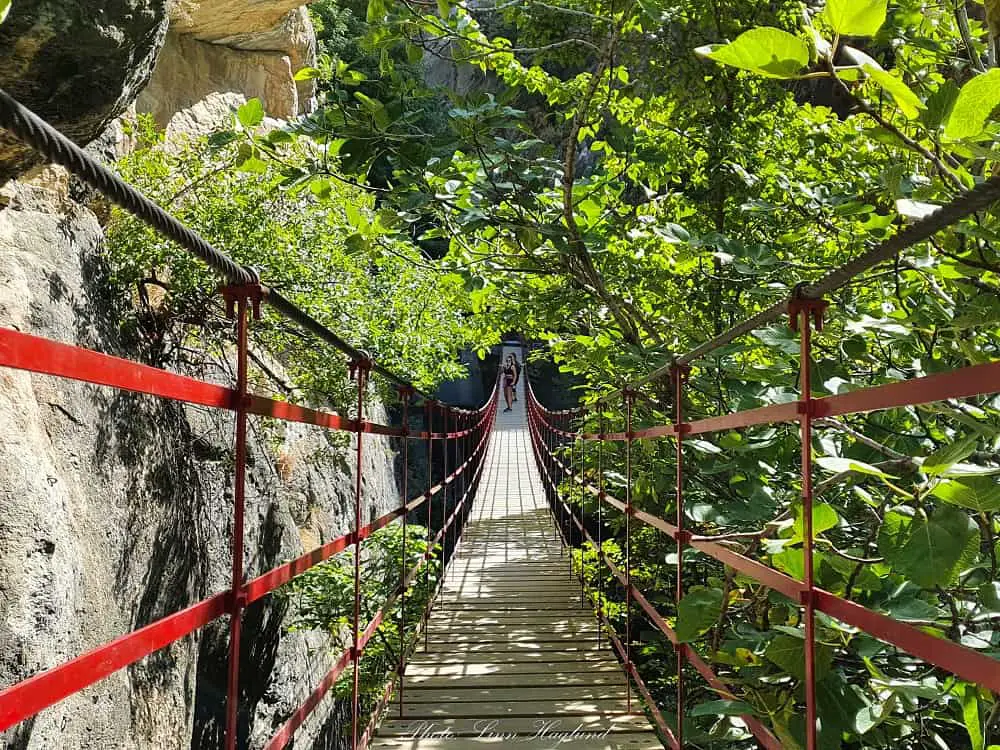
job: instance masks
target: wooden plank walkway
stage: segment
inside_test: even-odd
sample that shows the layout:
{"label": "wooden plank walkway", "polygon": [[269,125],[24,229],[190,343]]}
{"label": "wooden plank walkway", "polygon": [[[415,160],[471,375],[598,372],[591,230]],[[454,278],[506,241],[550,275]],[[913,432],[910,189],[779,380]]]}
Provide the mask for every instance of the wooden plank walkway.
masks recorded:
{"label": "wooden plank walkway", "polygon": [[633,694],[632,713],[627,712],[625,675],[604,638],[599,646],[594,615],[581,605],[580,583],[570,574],[568,554],[561,549],[532,456],[525,416],[523,382],[512,413],[499,413],[480,489],[458,551],[451,563],[428,626],[427,649],[421,645],[408,664],[401,718],[396,702],[389,706],[371,747],[388,750],[459,750],[508,744],[529,750],[564,748],[578,750],[659,750],[662,746]]}

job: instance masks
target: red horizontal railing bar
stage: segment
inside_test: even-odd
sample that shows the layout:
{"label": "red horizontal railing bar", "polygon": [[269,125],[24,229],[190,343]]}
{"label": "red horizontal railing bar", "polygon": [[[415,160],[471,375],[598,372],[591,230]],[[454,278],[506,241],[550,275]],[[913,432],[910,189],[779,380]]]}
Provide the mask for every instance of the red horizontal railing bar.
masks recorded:
{"label": "red horizontal railing bar", "polygon": [[[560,499],[564,512],[569,513],[584,536],[597,550],[600,558],[618,582],[628,591],[650,620],[676,647],[680,645],[680,651],[716,691],[728,695],[734,695],[722,681],[690,646],[678,643],[675,632],[639,589],[629,583],[624,573],[597,544],[581,521],[577,519],[568,505]],[[613,642],[621,657],[626,663],[628,672],[633,676],[636,684],[649,706],[662,732],[667,726],[645,684],[632,662],[627,659],[625,652],[612,627],[598,607],[598,614],[606,624]],[[739,717],[767,750],[780,750],[780,743],[770,730],[754,717],[746,713]],[[565,471],[574,474],[549,452],[543,441],[536,441],[536,445],[546,452]],[[675,535],[676,527],[648,514],[642,514],[673,530],[666,533]],[[553,480],[542,463],[544,478],[550,487],[554,486]],[[600,492],[587,483],[585,487],[600,497]],[[623,512],[626,507],[624,503],[615,501]],[[673,733],[665,734],[676,744]],[[633,511],[633,516],[638,517],[639,512]]]}
{"label": "red horizontal railing bar", "polygon": [[[814,417],[827,417],[852,414],[990,394],[1000,391],[1000,361],[966,367],[946,373],[936,374],[811,400]],[[761,425],[797,421],[800,416],[800,401],[781,403],[685,423],[686,434],[702,434]],[[632,432],[632,439],[638,439],[676,435],[675,425],[659,425]],[[628,439],[628,432],[606,433],[603,437],[604,442],[621,442]],[[579,434],[559,430],[539,416],[540,421],[550,430],[564,437],[577,438]],[[586,433],[581,436],[587,440],[600,440],[602,436]]]}
{"label": "red horizontal railing bar", "polygon": [[913,626],[898,621],[818,588],[815,592],[815,602],[817,609],[850,625],[858,628],[889,644],[899,647],[908,653],[971,682],[979,684],[1000,695],[1000,661],[957,644],[950,640],[931,635]]}
{"label": "red horizontal railing bar", "polygon": [[282,420],[308,424],[341,431],[356,431],[354,421],[341,416],[296,405],[291,403],[250,394],[249,398],[248,411],[256,415],[270,417]]}
{"label": "red horizontal railing bar", "polygon": [[264,573],[244,585],[243,590],[247,598],[248,604],[258,600],[286,583],[296,576],[321,563],[352,545],[354,541],[354,533],[350,532],[308,552],[293,560]]}
{"label": "red horizontal railing bar", "polygon": [[799,419],[799,401],[794,401],[786,403],[778,404],[737,412],[732,414],[708,418],[687,423],[684,427],[686,434],[692,435],[744,428],[753,426],[795,421]]}
{"label": "red horizontal railing bar", "polygon": [[633,438],[637,440],[658,438],[676,435],[676,429],[674,425],[656,425],[658,426],[649,427],[633,431]]}
{"label": "red horizontal railing bar", "polygon": [[0,366],[69,379],[177,400],[186,403],[224,409],[234,409],[235,390],[109,355],[0,327]]}
{"label": "red horizontal railing bar", "polygon": [[681,750],[673,731],[665,720],[656,703],[653,699],[644,681],[628,658],[624,647],[613,626],[604,613],[599,601],[596,601],[588,596],[596,611],[598,618],[621,661],[627,664],[626,672],[633,680],[646,700],[646,705],[652,715],[659,730],[666,739],[672,750]]}
{"label": "red horizontal railing bar", "polygon": [[[817,609],[935,666],[1000,693],[1000,661],[951,641],[931,635],[917,628],[820,589],[814,589],[815,605]],[[923,378],[880,386],[815,400],[813,416],[832,416],[992,393],[998,390],[996,382],[1000,374],[1000,361]],[[808,594],[807,584],[714,542],[696,538],[689,541],[691,546],[796,602]],[[797,419],[800,412],[799,401],[702,421],[714,430],[747,426],[746,415],[756,420],[766,413],[772,417],[786,415],[789,421]],[[718,690],[727,690],[707,665],[693,649],[687,648],[685,658]],[[651,514],[633,510],[633,516],[676,538],[676,527]],[[669,638],[672,631],[661,618],[653,619],[654,608],[641,605],[645,598],[632,586],[632,594],[661,631]],[[574,475],[547,447],[536,430],[533,434],[537,451],[548,456],[566,473]],[[620,582],[624,584],[624,578],[602,551],[602,557]],[[604,494],[605,502],[625,512],[626,506]],[[769,748],[781,748],[772,735],[773,744],[758,737]],[[601,492],[587,482],[586,489],[600,498]],[[740,416],[741,424],[720,421]],[[551,487],[553,483],[546,469],[544,474]],[[541,424],[548,427],[547,423],[536,415]]]}
{"label": "red horizontal railing bar", "polygon": [[282,750],[292,739],[296,730],[301,726],[309,715],[319,704],[350,662],[351,658],[351,648],[342,654],[338,660],[300,707],[292,714],[286,722],[266,745],[266,750]]}
{"label": "red horizontal railing bar", "polygon": [[[297,730],[320,701],[350,661],[353,649],[348,649],[327,676],[266,746],[267,750],[280,750],[286,746]],[[488,443],[489,435],[485,433],[471,456],[447,478],[440,483],[433,491],[425,493],[398,509],[387,514],[362,529],[360,536],[362,540],[374,530],[386,525],[411,508],[419,507],[430,497],[463,472],[465,468],[478,459]],[[359,658],[380,624],[384,621],[386,611],[393,605],[419,572],[431,558],[432,554],[429,550],[404,577],[399,587],[381,606],[358,639]],[[440,540],[464,508],[475,483],[471,483],[442,529],[434,539],[435,544]],[[480,476],[484,462],[478,461],[476,477]],[[355,535],[349,534],[336,541],[349,540]],[[426,611],[421,621],[426,621]]]}
{"label": "red horizontal railing bar", "polygon": [[[236,392],[229,388],[95,351],[0,327],[0,366],[135,392],[190,404],[230,410],[235,409]],[[357,422],[338,415],[252,394],[247,407],[249,413],[294,422],[310,424],[336,430],[358,432]],[[364,421],[361,432],[397,437],[407,437],[402,429]],[[446,439],[442,433],[438,439]]]}
{"label": "red horizontal railing bar", "polygon": [[955,398],[963,398],[994,393],[1000,390],[1000,362],[991,362],[942,373],[859,390],[813,400],[817,417],[832,416],[866,412],[880,409],[901,407]]}
{"label": "red horizontal railing bar", "polygon": [[189,634],[227,612],[230,592],[223,592],[112,641],[75,658],[0,691],[0,733],[44,709]]}
{"label": "red horizontal railing bar", "polygon": [[729,549],[717,543],[700,540],[691,540],[690,546],[712,557],[718,561],[754,579],[768,587],[783,594],[795,602],[799,601],[801,592],[808,590],[806,584],[746,556]]}
{"label": "red horizontal railing bar", "polygon": [[[737,698],[738,697],[713,671],[693,647],[686,645],[682,648],[684,659],[695,668],[715,692],[725,697]],[[740,717],[759,742],[768,750],[782,750],[782,745],[772,732],[758,719],[748,714],[741,714]]]}

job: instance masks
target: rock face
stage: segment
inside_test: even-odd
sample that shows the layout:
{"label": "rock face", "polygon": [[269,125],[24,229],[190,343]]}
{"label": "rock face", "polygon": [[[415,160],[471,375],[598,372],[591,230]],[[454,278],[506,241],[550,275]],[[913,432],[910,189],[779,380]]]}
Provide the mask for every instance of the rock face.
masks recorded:
{"label": "rock face", "polygon": [[[0,86],[78,143],[88,143],[125,110],[148,80],[167,28],[167,0],[17,0],[5,22],[0,27]],[[35,153],[4,132],[0,130],[0,184],[40,161]]]}
{"label": "rock face", "polygon": [[[0,687],[15,683],[229,587],[233,509],[233,416],[65,380],[0,368]],[[291,117],[308,106],[313,84],[293,81],[294,70],[314,62],[315,42],[305,9],[288,0],[15,0],[13,12],[0,29],[0,84],[81,144],[104,132],[91,146],[109,159],[128,148],[127,137],[107,124],[130,107],[153,114],[174,132],[203,133],[216,126],[249,97],[261,97],[270,116]],[[101,223],[91,211],[70,199],[69,178],[60,167],[37,167],[34,154],[0,131],[0,325],[134,359],[142,348],[121,333],[122,303],[103,267]],[[225,617],[0,734],[0,750],[217,749],[221,744],[229,619]],[[252,419],[247,486],[245,569],[249,578],[347,531],[353,522],[353,439],[335,439],[318,428]],[[288,633],[289,604],[269,596],[245,611],[241,679],[240,747],[261,748],[332,664],[330,642],[322,633]],[[382,437],[365,436],[365,520],[399,505],[393,446]],[[329,698],[296,734],[296,747],[338,747],[342,715]],[[222,355],[196,376],[230,385],[233,362]],[[154,74],[139,102],[134,102],[162,48]],[[383,407],[375,403],[370,418],[388,423]]]}
{"label": "rock face", "polygon": [[200,108],[199,124],[209,123],[215,127],[229,116],[230,109],[216,107],[218,95],[244,100],[255,97],[261,100],[268,115],[280,119],[289,119],[310,109],[315,87],[312,81],[295,82],[294,75],[299,69],[316,64],[315,38],[307,11],[295,1],[248,2],[244,0],[191,0],[173,5],[169,33],[149,84],[137,100],[138,112],[151,114],[160,126],[179,132],[192,124],[185,114],[190,108]]}
{"label": "rock face", "polygon": [[[232,516],[232,416],[75,382],[0,369],[0,685],[8,685],[229,587]],[[0,747],[16,750],[135,748],[218,748],[225,689],[226,617],[66,700],[0,736]],[[53,192],[17,185],[6,189],[7,208],[0,210],[0,325],[125,356],[135,352],[119,333],[120,312],[100,260],[101,231],[95,216],[83,207],[53,203]],[[245,565],[251,577],[346,531],[353,516],[353,449],[346,440],[339,444],[318,428],[251,421]],[[320,634],[287,633],[286,603],[267,598],[246,612],[243,656],[241,734],[252,748],[260,747],[331,665],[330,646]],[[364,480],[367,512],[374,517],[399,504],[391,447],[385,439],[366,435]],[[306,747],[337,726],[325,705],[297,736],[297,746]],[[223,361],[201,377],[227,383],[230,364]],[[383,410],[376,406],[372,418],[387,421]]]}

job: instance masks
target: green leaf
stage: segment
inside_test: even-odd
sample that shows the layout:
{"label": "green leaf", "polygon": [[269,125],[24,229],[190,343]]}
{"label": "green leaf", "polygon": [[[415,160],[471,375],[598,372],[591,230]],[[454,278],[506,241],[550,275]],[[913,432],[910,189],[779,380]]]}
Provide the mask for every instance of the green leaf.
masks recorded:
{"label": "green leaf", "polygon": [[941,614],[938,608],[921,599],[911,598],[901,601],[894,601],[888,604],[886,610],[893,619],[904,621],[923,621],[934,620]]}
{"label": "green leaf", "polygon": [[[775,637],[768,646],[765,652],[765,657],[789,674],[801,680],[805,678],[805,642],[803,638],[782,634]],[[817,643],[815,651],[815,671],[817,680],[821,680],[829,671],[834,653],[830,647],[822,643]]]}
{"label": "green leaf", "polygon": [[0,0],[0,23],[3,23],[6,19],[11,9],[12,4],[12,0]]}
{"label": "green leaf", "polygon": [[319,69],[312,67],[304,67],[297,71],[293,77],[295,81],[304,81],[317,79],[320,75]]}
{"label": "green leaf", "polygon": [[886,22],[888,0],[828,0],[823,17],[838,34],[845,36],[873,36],[881,27]]}
{"label": "green leaf", "polygon": [[[839,523],[839,517],[833,506],[824,503],[814,504],[812,516],[814,536],[836,527]],[[799,508],[793,525],[794,533],[789,543],[801,542],[804,537],[804,516]]]}
{"label": "green leaf", "polygon": [[993,581],[984,584],[979,588],[978,593],[983,606],[993,612],[1000,612],[1000,582]]}
{"label": "green leaf", "polygon": [[954,479],[941,483],[932,491],[932,495],[948,503],[981,512],[991,512],[1000,510],[1000,485],[994,477],[972,477]]}
{"label": "green leaf", "polygon": [[974,561],[979,551],[980,537],[979,527],[964,510],[948,505],[939,506],[929,517],[904,507],[887,512],[878,539],[878,550],[894,569],[922,587],[930,588],[951,583],[962,569]]}
{"label": "green leaf", "polygon": [[260,124],[263,120],[265,112],[260,99],[256,98],[252,98],[240,107],[237,112],[237,119],[245,128],[251,128]]}
{"label": "green leaf", "polygon": [[936,130],[946,123],[951,114],[960,92],[959,88],[953,81],[949,80],[943,83],[928,99],[926,103],[926,109],[922,116],[923,123],[931,130]]}
{"label": "green leaf", "polygon": [[1000,103],[1000,69],[993,69],[974,78],[963,86],[953,107],[945,127],[944,136],[949,139],[956,140],[976,137],[982,133],[989,118]]}
{"label": "green leaf", "polygon": [[412,44],[406,44],[406,53],[407,61],[412,64],[417,64],[423,59],[423,50],[420,46]]}
{"label": "green leaf", "polygon": [[854,471],[863,474],[883,478],[893,478],[893,476],[867,463],[852,459],[835,457],[820,457],[815,459],[815,463],[822,468],[833,473],[840,473],[848,471]]}
{"label": "green leaf", "polygon": [[911,89],[901,79],[894,76],[890,73],[874,66],[867,64],[861,67],[872,79],[893,97],[903,114],[909,119],[915,119],[925,107],[923,103]]}
{"label": "green leaf", "polygon": [[704,702],[697,705],[688,711],[688,715],[693,717],[702,716],[737,716],[746,714],[755,715],[755,710],[751,705],[743,701],[723,699]]}
{"label": "green leaf", "polygon": [[962,697],[963,717],[965,725],[971,741],[971,750],[983,750],[985,744],[980,713],[978,689],[975,685],[967,684]]}
{"label": "green leaf", "polygon": [[927,475],[934,476],[947,472],[952,466],[968,457],[975,449],[979,436],[973,433],[940,448],[925,458],[921,466],[921,471]]}
{"label": "green leaf", "polygon": [[734,41],[725,45],[709,45],[697,48],[696,53],[717,62],[757,73],[766,77],[779,78],[794,78],[808,65],[810,57],[810,49],[805,41],[780,29],[769,27],[759,27],[743,33]]}
{"label": "green leaf", "polygon": [[693,589],[687,593],[678,605],[677,610],[678,614],[675,629],[677,637],[680,642],[691,642],[709,630],[717,621],[721,613],[723,598],[722,590],[716,589],[699,587]]}

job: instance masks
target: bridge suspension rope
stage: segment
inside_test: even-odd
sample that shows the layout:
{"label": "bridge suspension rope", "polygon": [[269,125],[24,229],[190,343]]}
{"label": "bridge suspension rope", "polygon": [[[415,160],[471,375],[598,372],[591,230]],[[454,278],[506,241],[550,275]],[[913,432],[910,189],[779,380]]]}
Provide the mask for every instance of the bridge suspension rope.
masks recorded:
{"label": "bridge suspension rope", "polygon": [[[230,284],[240,286],[260,286],[262,300],[280,314],[356,361],[372,359],[369,354],[352,345],[275,290],[262,284],[259,274],[255,269],[240,264],[224,253],[99,162],[0,87],[0,125],[20,138],[49,160],[63,166],[86,183],[202,261]],[[396,385],[414,388],[415,393],[425,398],[430,396],[416,388],[408,379],[372,360],[372,370]]]}

